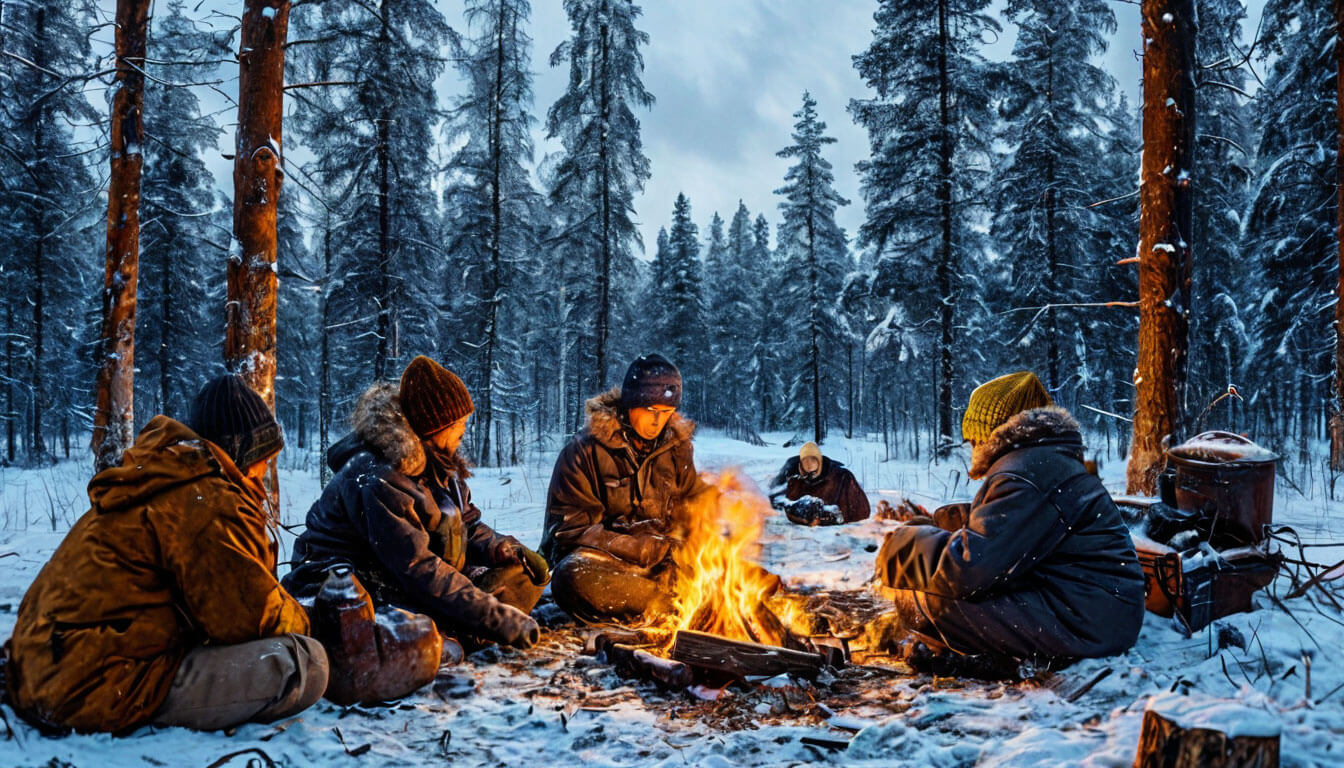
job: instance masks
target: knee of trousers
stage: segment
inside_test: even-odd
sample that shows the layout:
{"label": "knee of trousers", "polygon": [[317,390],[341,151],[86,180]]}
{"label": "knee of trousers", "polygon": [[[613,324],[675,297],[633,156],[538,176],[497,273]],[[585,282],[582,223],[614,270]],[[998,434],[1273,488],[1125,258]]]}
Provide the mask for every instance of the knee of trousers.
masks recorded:
{"label": "knee of trousers", "polygon": [[330,669],[326,651],[319,641],[306,635],[288,634],[278,638],[289,652],[294,662],[294,667],[284,684],[284,692],[278,698],[282,710],[277,716],[283,716],[304,710],[321,698],[327,687]]}

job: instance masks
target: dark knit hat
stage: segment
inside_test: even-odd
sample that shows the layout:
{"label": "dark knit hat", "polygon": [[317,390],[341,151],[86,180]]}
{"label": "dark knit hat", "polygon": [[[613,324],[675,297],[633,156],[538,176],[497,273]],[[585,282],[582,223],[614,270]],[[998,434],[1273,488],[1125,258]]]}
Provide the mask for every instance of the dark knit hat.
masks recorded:
{"label": "dark knit hat", "polygon": [[194,399],[187,422],[188,426],[201,437],[220,447],[234,462],[240,470],[246,468],[279,452],[284,444],[281,428],[270,408],[261,396],[248,386],[242,378],[235,374],[224,374],[206,383]]}
{"label": "dark knit hat", "polygon": [[449,426],[475,411],[472,399],[463,381],[456,375],[428,357],[418,355],[406,368],[400,380],[399,401],[406,420],[416,434],[424,438]]}
{"label": "dark knit hat", "polygon": [[676,366],[659,354],[642,355],[630,364],[622,383],[620,404],[623,409],[661,405],[677,408],[680,404],[682,395],[682,377]]}
{"label": "dark knit hat", "polygon": [[981,385],[972,392],[962,423],[962,438],[984,443],[996,428],[1018,413],[1051,405],[1053,401],[1042,382],[1031,372],[1023,371],[1002,376]]}

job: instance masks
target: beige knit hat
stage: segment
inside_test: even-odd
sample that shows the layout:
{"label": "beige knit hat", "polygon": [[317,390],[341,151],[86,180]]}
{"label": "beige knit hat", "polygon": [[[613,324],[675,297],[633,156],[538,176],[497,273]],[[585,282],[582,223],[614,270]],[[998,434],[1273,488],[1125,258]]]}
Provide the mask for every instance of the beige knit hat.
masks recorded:
{"label": "beige knit hat", "polygon": [[1013,416],[1024,411],[1051,405],[1053,401],[1045,387],[1036,375],[1027,371],[1021,371],[996,378],[979,386],[972,393],[962,421],[962,437],[983,444],[995,430]]}
{"label": "beige knit hat", "polygon": [[822,458],[822,453],[819,447],[815,442],[810,441],[805,443],[801,446],[799,454],[800,460],[810,457],[813,457],[819,460]]}

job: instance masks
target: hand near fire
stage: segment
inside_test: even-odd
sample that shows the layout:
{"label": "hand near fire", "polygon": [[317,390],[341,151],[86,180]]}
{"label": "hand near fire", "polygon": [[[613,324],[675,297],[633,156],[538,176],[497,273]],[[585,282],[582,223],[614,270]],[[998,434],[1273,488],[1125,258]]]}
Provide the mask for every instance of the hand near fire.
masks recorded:
{"label": "hand near fire", "polygon": [[892,520],[909,525],[936,525],[935,521],[926,508],[910,499],[902,497],[894,506],[885,500],[879,501],[876,517],[880,519]]}
{"label": "hand near fire", "polygon": [[504,566],[516,564],[521,566],[524,573],[534,585],[543,586],[549,582],[550,578],[549,566],[544,557],[519,542],[514,536],[504,536],[494,546],[493,558],[495,566]]}

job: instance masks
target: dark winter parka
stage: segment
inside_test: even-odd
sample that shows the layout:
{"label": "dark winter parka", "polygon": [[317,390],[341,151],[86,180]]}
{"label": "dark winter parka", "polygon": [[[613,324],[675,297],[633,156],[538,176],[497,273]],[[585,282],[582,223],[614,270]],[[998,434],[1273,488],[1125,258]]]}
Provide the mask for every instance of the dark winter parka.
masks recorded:
{"label": "dark winter parka", "polygon": [[587,426],[565,446],[556,462],[548,491],[546,518],[540,551],[553,565],[579,547],[595,548],[637,565],[653,565],[642,560],[650,548],[643,546],[644,540],[656,535],[679,536],[684,526],[684,515],[688,502],[711,489],[699,479],[694,463],[691,440],[695,424],[675,413],[652,448],[641,458],[627,439],[618,408],[620,389],[616,388],[586,402]]}
{"label": "dark winter parka", "polygon": [[305,530],[294,543],[294,568],[284,579],[285,586],[296,596],[316,595],[332,566],[348,563],[375,600],[429,615],[445,631],[505,640],[512,635],[510,612],[494,596],[476,587],[461,571],[469,565],[492,566],[503,538],[482,522],[464,481],[468,471],[459,461],[448,476],[440,478],[431,469],[424,445],[404,419],[397,397],[397,383],[380,383],[367,390],[358,401],[353,420],[353,433],[330,448],[327,461],[336,473],[308,513]]}
{"label": "dark winter parka", "polygon": [[1135,643],[1144,617],[1144,581],[1130,536],[1112,499],[1097,478],[1084,470],[1082,441],[1078,425],[1065,410],[1049,406],[1017,414],[993,432],[988,441],[975,449],[970,475],[985,478],[960,530],[949,530],[927,525],[903,525],[889,533],[877,558],[877,577],[887,587],[910,591],[937,635],[955,651],[1005,654],[1016,657],[1099,657],[1123,652]]}
{"label": "dark winter parka", "polygon": [[784,486],[784,495],[790,502],[809,495],[827,504],[836,506],[841,510],[844,523],[866,520],[871,511],[868,499],[852,473],[840,463],[823,456],[821,469],[816,476],[805,476],[800,469],[800,457],[794,456],[787,461],[772,483],[772,487]]}
{"label": "dark winter parka", "polygon": [[94,475],[87,488],[91,507],[75,524],[29,588],[20,606],[11,646],[10,691],[15,708],[33,722],[52,728],[120,732],[147,723],[165,701],[184,654],[203,643],[234,644],[290,633],[306,634],[310,623],[303,608],[282,589],[275,575],[277,549],[269,532],[264,488],[242,474],[227,453],[175,420],[158,415],[146,425],[119,465]]}

